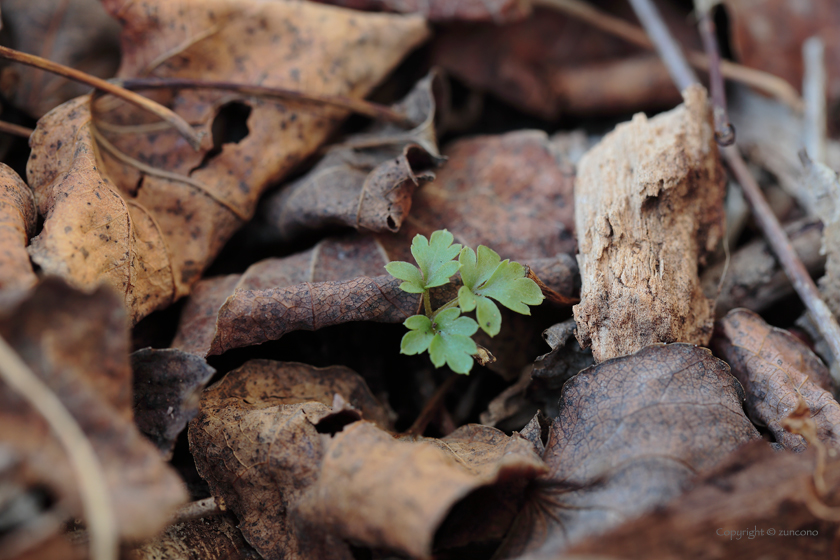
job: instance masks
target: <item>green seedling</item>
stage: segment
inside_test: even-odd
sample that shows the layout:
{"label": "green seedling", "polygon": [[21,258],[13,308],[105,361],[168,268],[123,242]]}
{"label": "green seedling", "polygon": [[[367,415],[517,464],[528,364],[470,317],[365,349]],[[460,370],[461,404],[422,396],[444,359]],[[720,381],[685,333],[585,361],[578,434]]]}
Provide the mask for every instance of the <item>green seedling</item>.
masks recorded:
{"label": "green seedling", "polygon": [[[411,316],[403,323],[409,330],[402,339],[401,353],[412,355],[428,351],[436,368],[446,364],[457,373],[468,374],[474,363],[473,357],[480,352],[472,337],[480,328],[492,337],[501,331],[501,313],[496,302],[518,313],[530,315],[529,305],[538,305],[545,299],[537,283],[526,277],[527,269],[521,264],[501,259],[497,253],[485,246],[479,246],[476,252],[459,244],[453,244],[454,236],[446,230],[434,231],[430,239],[418,234],[413,240],[411,251],[418,265],[397,261],[389,263],[385,268],[394,277],[403,281],[399,288],[410,293],[422,294],[425,314]],[[434,311],[431,305],[430,289],[449,283],[451,278],[460,271],[463,283],[456,297]],[[476,312],[477,321],[461,313]]]}

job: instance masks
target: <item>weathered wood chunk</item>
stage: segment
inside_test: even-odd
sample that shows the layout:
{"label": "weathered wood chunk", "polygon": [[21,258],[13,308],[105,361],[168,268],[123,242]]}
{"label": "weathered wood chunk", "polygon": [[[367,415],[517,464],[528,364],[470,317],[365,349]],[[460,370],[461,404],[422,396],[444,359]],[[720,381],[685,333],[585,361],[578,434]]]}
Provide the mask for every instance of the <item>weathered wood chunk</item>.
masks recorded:
{"label": "weathered wood chunk", "polygon": [[696,85],[683,91],[684,105],[650,119],[639,113],[630,122],[619,125],[580,160],[575,188],[575,220],[579,246],[578,259],[582,281],[581,302],[574,307],[578,339],[583,347],[591,345],[597,361],[630,354],[651,343],[676,341],[707,345],[713,329],[713,301],[704,296],[698,277],[698,267],[722,237],[724,177],[714,139],[710,108],[704,88]]}

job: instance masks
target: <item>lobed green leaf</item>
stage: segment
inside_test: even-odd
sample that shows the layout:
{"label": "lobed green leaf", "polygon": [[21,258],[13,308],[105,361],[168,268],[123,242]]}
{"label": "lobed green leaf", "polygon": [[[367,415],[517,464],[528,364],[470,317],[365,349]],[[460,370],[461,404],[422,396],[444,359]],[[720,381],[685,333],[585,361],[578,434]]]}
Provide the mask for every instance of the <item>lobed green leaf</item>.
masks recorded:
{"label": "lobed green leaf", "polygon": [[412,244],[411,251],[420,268],[424,282],[422,286],[426,289],[446,284],[451,276],[457,272],[460,266],[458,262],[453,260],[459,253],[461,249],[461,244],[453,244],[454,236],[445,229],[433,232],[430,240],[419,234],[414,237]]}

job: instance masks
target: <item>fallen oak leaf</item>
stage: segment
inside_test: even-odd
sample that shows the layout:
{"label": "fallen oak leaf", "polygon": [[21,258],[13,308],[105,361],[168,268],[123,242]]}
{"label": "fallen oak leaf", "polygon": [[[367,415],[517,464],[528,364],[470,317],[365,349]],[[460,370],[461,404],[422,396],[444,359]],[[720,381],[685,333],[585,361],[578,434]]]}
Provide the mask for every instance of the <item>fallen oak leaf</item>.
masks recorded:
{"label": "fallen oak leaf", "polygon": [[[340,109],[203,91],[182,90],[169,95],[169,103],[203,132],[209,132],[224,103],[249,110],[246,138],[216,137],[217,151],[208,139],[196,153],[173,130],[149,128],[147,116],[105,97],[94,104],[97,126],[93,126],[88,97],[71,101],[46,115],[33,136],[28,176],[45,219],[44,231],[33,241],[32,257],[45,271],[61,274],[76,285],[88,289],[104,278],[124,293],[134,321],[188,293],[190,288],[227,239],[251,216],[261,191],[315,150],[346,113]],[[122,77],[147,73],[176,77],[197,74],[209,79],[294,87],[317,82],[317,92],[362,97],[415,45],[425,38],[426,28],[420,18],[354,13],[308,3],[214,1],[211,10],[206,2],[133,2],[125,5],[115,0],[104,3],[124,23]],[[311,35],[315,44],[304,50],[296,47],[301,33]],[[260,52],[289,52],[282,64]],[[292,21],[299,35],[280,32]],[[333,69],[329,78],[319,75],[322,66]],[[324,20],[329,20],[331,33],[324,33]]]}
{"label": "fallen oak leaf", "polygon": [[[316,368],[303,364],[253,360],[230,373],[203,393],[199,415],[190,423],[189,434],[190,446],[200,475],[207,481],[218,505],[233,512],[238,517],[243,537],[267,560],[295,557],[352,559],[348,546],[340,540],[316,527],[299,528],[292,514],[292,509],[305,491],[317,478],[322,454],[319,429],[341,428],[329,419],[337,414],[344,417],[343,424],[365,416],[387,428],[387,413],[374,398],[359,375],[345,367]],[[337,396],[354,408],[331,408]],[[354,412],[354,417],[348,417],[347,412]]]}
{"label": "fallen oak leaf", "polygon": [[[446,523],[449,512],[469,502],[472,494],[489,487],[511,485],[521,493],[527,481],[544,471],[545,466],[535,453],[531,444],[519,436],[508,437],[493,428],[466,426],[442,440],[400,441],[368,422],[356,422],[324,442],[324,453],[319,477],[298,506],[300,515],[309,522],[322,524],[332,533],[373,548],[382,548],[412,557],[427,557],[433,553],[436,533]],[[507,528],[504,522],[501,527],[495,526],[466,535],[449,534],[450,544],[457,543],[458,539],[483,540],[489,535],[498,539]],[[503,519],[493,507],[508,511],[507,524],[511,521],[510,503],[486,504],[479,495],[478,503],[488,505],[488,510],[468,509],[468,516]]]}
{"label": "fallen oak leaf", "polygon": [[805,344],[785,331],[768,325],[761,317],[746,309],[734,309],[719,321],[713,343],[715,351],[730,364],[733,373],[740,381],[746,392],[746,407],[751,417],[768,428],[778,442],[791,451],[802,452],[808,445],[797,435],[785,430],[782,423],[797,407],[799,399],[803,397],[817,427],[819,440],[830,446],[840,447],[840,406],[831,394],[832,383],[827,367]]}
{"label": "fallen oak leaf", "polygon": [[506,540],[500,558],[513,558],[525,553],[558,552],[642,514],[678,496],[696,473],[710,468],[738,446],[760,436],[741,409],[742,390],[725,363],[713,357],[710,351],[693,345],[692,344],[651,345],[632,355],[609,360],[580,372],[565,384],[561,400],[560,416],[554,420],[544,456],[550,472],[536,481],[534,489]]}
{"label": "fallen oak leaf", "polygon": [[24,290],[33,286],[37,280],[26,251],[26,245],[29,238],[35,231],[37,215],[32,191],[11,168],[4,164],[0,164],[0,292],[7,290]]}

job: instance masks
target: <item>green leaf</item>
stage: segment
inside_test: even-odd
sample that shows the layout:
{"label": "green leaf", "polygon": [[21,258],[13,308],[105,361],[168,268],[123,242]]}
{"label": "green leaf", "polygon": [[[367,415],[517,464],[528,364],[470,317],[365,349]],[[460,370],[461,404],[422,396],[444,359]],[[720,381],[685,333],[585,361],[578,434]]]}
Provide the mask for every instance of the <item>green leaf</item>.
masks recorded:
{"label": "green leaf", "polygon": [[493,301],[486,297],[477,295],[476,299],[478,324],[491,338],[500,332],[501,324],[501,312]]}
{"label": "green leaf", "polygon": [[410,293],[424,293],[424,283],[422,273],[417,267],[406,262],[398,261],[388,263],[385,267],[386,271],[392,276],[405,281],[399,287],[404,291]]}
{"label": "green leaf", "polygon": [[461,250],[461,244],[453,244],[454,236],[445,229],[433,232],[430,240],[419,234],[414,237],[411,249],[412,254],[420,267],[424,281],[423,286],[426,289],[446,284],[451,276],[457,272],[460,266],[458,262],[453,260]]}
{"label": "green leaf", "polygon": [[436,333],[429,347],[429,351],[433,364],[437,367],[441,367],[445,362],[455,373],[468,374],[474,364],[471,356],[478,352],[475,342],[470,338],[479,328],[475,321],[468,317],[460,316],[459,308],[450,308],[440,312],[436,315],[432,326]]}
{"label": "green leaf", "polygon": [[471,248],[463,248],[459,256],[459,261],[461,265],[461,276],[465,286],[474,292],[476,287],[488,280],[500,263],[500,256],[494,251],[485,246],[481,245],[478,248],[478,257]]}
{"label": "green leaf", "polygon": [[518,263],[506,260],[500,263],[489,279],[475,290],[476,295],[480,295],[492,298],[508,308],[521,314],[530,315],[529,305],[538,305],[543,301],[544,297],[538,285],[532,280],[525,277],[526,272],[525,267]]}
{"label": "green leaf", "polygon": [[458,292],[458,300],[460,309],[465,312],[469,312],[474,310],[476,306],[476,299],[474,295],[471,291],[467,286],[462,286]]}
{"label": "green leaf", "polygon": [[410,331],[403,336],[401,343],[401,353],[409,355],[420,354],[428,349],[435,335],[432,328],[432,324],[430,319],[424,315],[417,315],[407,318],[404,324]]}

